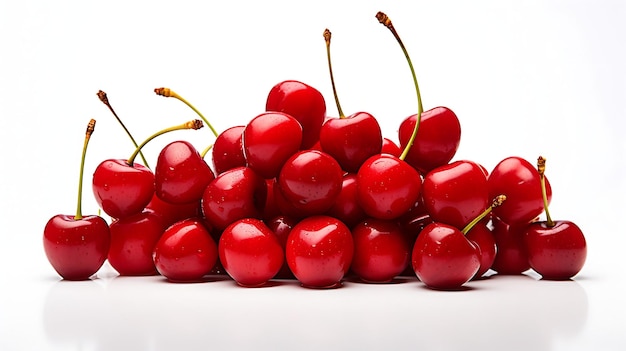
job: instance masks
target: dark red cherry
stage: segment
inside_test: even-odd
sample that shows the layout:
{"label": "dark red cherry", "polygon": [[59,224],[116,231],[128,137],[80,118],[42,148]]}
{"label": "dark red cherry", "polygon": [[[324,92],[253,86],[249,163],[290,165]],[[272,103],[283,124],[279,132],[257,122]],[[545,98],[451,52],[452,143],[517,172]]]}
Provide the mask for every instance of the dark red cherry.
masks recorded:
{"label": "dark red cherry", "polygon": [[216,174],[219,174],[229,169],[247,165],[243,150],[242,135],[245,126],[234,126],[225,130],[218,135],[212,147],[212,160],[214,168]]}
{"label": "dark red cherry", "polygon": [[507,224],[495,216],[492,219],[493,228],[492,233],[496,243],[497,251],[491,268],[499,274],[508,275],[518,275],[530,269],[528,260],[528,256],[524,242],[523,234],[528,224],[519,224],[511,225]]}
{"label": "dark red cherry", "polygon": [[201,209],[200,200],[194,203],[180,204],[172,204],[161,199],[155,194],[150,202],[146,207],[147,210],[153,211],[155,215],[159,216],[165,227],[169,227],[172,224],[181,220],[190,218],[199,217],[201,214]]}
{"label": "dark red cherry", "polygon": [[381,153],[384,153],[392,155],[398,157],[402,154],[402,151],[399,146],[388,138],[383,138]]}
{"label": "dark red cherry", "polygon": [[466,235],[466,238],[472,242],[477,248],[479,252],[480,262],[480,267],[474,277],[474,279],[482,277],[492,266],[497,252],[497,248],[494,236],[489,227],[487,226],[488,220],[484,220],[472,227]]}
{"label": "dark red cherry", "polygon": [[359,204],[357,197],[357,176],[353,172],[344,174],[340,193],[335,200],[333,206],[325,213],[342,221],[350,228],[362,221],[366,219],[367,216]]}

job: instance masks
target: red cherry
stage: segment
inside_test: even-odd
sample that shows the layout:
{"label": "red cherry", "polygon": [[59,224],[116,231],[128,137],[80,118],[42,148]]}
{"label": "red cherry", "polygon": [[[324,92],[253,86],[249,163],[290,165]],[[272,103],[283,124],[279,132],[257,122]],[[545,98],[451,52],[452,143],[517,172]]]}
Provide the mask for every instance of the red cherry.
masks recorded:
{"label": "red cherry", "polygon": [[303,286],[314,288],[332,288],[340,286],[342,280],[349,269],[354,253],[354,245],[352,235],[348,227],[340,221],[331,216],[317,216],[307,217],[294,226],[289,234],[285,250],[287,262],[294,275]]}
{"label": "red cherry", "polygon": [[282,112],[292,116],[302,125],[303,135],[299,148],[304,149],[310,148],[319,140],[320,130],[326,115],[326,106],[325,101],[321,93],[314,88],[304,83],[293,80],[286,80],[275,85],[269,92],[266,103],[266,111],[273,111]]}
{"label": "red cherry", "polygon": [[192,144],[186,141],[174,141],[163,148],[158,157],[154,174],[155,178],[155,187],[156,195],[167,202],[179,204],[198,202],[201,198],[205,188],[215,177],[214,173],[199,153]]}
{"label": "red cherry", "polygon": [[127,276],[132,276],[153,275],[157,273],[152,257],[155,246],[165,229],[162,218],[151,210],[144,210],[143,212],[124,218],[115,220],[110,224],[111,241],[110,248],[108,252],[108,260],[111,265],[120,275]]}
{"label": "red cherry", "polygon": [[368,219],[354,226],[352,232],[354,243],[354,255],[351,266],[351,270],[361,279],[367,282],[388,282],[403,272],[409,264],[410,260],[410,249],[405,235],[402,229],[398,223],[393,221],[386,221],[374,219]]}
{"label": "red cherry", "polygon": [[350,228],[354,227],[358,223],[366,219],[366,214],[358,203],[357,194],[357,176],[353,172],[344,174],[340,193],[335,200],[331,208],[327,211],[327,215],[334,217],[340,220]]}
{"label": "red cherry", "polygon": [[211,272],[217,261],[218,255],[217,245],[206,228],[199,219],[187,219],[176,223],[167,228],[157,243],[154,250],[153,257],[154,263],[159,273],[169,280],[177,282],[189,282],[198,281]]}
{"label": "red cherry", "polygon": [[384,153],[392,155],[397,157],[401,157],[402,151],[398,145],[394,142],[387,138],[383,138],[381,153]]}
{"label": "red cherry", "polygon": [[44,229],[43,242],[45,253],[51,265],[62,278],[68,280],[87,280],[98,271],[106,260],[110,242],[110,234],[108,225],[104,219],[95,215],[84,216],[78,219],[74,216],[66,215],[54,215],[47,223]]}
{"label": "red cherry", "polygon": [[221,235],[218,248],[220,261],[228,274],[240,285],[246,287],[254,287],[263,285],[278,273],[284,263],[284,253],[283,248],[277,237],[267,225],[259,219],[246,218],[237,221],[228,226]]}
{"label": "red cherry", "polygon": [[546,221],[531,223],[524,234],[524,241],[530,267],[538,273],[545,279],[552,280],[566,280],[571,278],[578,274],[583,267],[586,260],[587,252],[587,244],[582,230],[574,223],[570,221],[563,220],[554,222],[550,226]]}
{"label": "red cherry", "polygon": [[483,220],[472,228],[466,235],[466,238],[472,242],[477,248],[479,252],[480,262],[480,267],[474,277],[474,279],[482,277],[493,265],[497,252],[497,247],[495,239],[491,231],[485,222],[489,221]]}
{"label": "red cherry", "polygon": [[[289,234],[292,228],[297,224],[296,220],[288,216],[280,215],[266,221],[266,224],[271,231],[275,234],[279,241],[284,252]],[[277,273],[276,278],[285,279],[291,279],[295,278],[288,265],[285,259],[279,272]]]}
{"label": "red cherry", "polygon": [[412,266],[418,278],[430,288],[447,290],[458,289],[475,276],[480,267],[480,260],[477,248],[463,234],[460,230],[452,226],[440,223],[431,223],[424,228],[417,238],[412,253]]}
{"label": "red cherry", "polygon": [[100,163],[96,168],[93,175],[92,184],[93,191],[96,201],[103,211],[113,218],[121,218],[136,214],[141,212],[151,200],[154,193],[154,175],[151,170],[140,164],[135,163],[131,166],[126,160],[120,159],[109,159]]}
{"label": "red cherry", "polygon": [[[525,224],[530,222],[542,213],[544,209],[544,205],[542,197],[541,184],[539,173],[531,163],[520,157],[508,157],[499,162],[492,171],[488,178],[489,193],[491,197],[495,194],[505,194],[508,200],[501,206],[495,209],[494,212],[500,219],[509,224]],[[546,178],[547,198],[549,203],[552,195],[551,187],[549,183]]]}
{"label": "red cherry", "polygon": [[201,208],[200,201],[184,204],[174,204],[164,201],[154,194],[151,201],[146,207],[147,210],[151,210],[156,215],[160,217],[165,228],[169,227],[172,224],[181,220],[201,216]]}
{"label": "red cherry", "polygon": [[492,233],[494,237],[497,249],[496,255],[491,268],[499,274],[508,275],[518,275],[530,269],[528,261],[528,255],[523,240],[523,235],[526,225],[524,224],[508,225],[500,219],[493,215],[492,220],[493,228]]}
{"label": "red cherry", "polygon": [[305,215],[311,215],[322,214],[331,208],[340,192],[343,179],[343,172],[338,162],[327,153],[315,150],[303,150],[290,157],[285,163],[281,169],[277,179],[279,188],[285,198],[292,203],[294,207],[300,211]]}
{"label": "red cherry", "polygon": [[299,122],[293,117],[284,113],[278,112],[267,112],[259,115],[252,119],[245,128],[242,135],[244,150],[248,166],[264,178],[268,179],[276,177],[285,161],[299,150],[303,135],[303,129]]}
{"label": "red cherry", "polygon": [[[458,118],[453,111],[446,107],[438,107],[425,111],[421,114],[421,119],[418,131],[415,140],[406,157],[406,162],[424,174],[440,166],[447,164],[455,155],[460,143],[461,133],[461,127]],[[406,147],[415,127],[417,115],[412,115],[405,119],[401,124],[399,130],[400,147]]]}
{"label": "red cherry", "polygon": [[212,160],[214,168],[216,174],[220,174],[229,169],[247,165],[243,150],[242,135],[245,126],[235,126],[227,129],[220,133],[213,144],[212,153]]}
{"label": "red cherry", "polygon": [[263,212],[263,207],[266,201],[267,191],[266,181],[253,170],[248,167],[238,167],[224,172],[218,175],[205,189],[202,199],[202,211],[208,222],[212,224],[217,230],[222,230],[235,221],[244,218],[262,218]]}
{"label": "red cherry", "polygon": [[419,200],[422,181],[418,172],[404,161],[394,156],[386,154],[374,155],[366,160],[357,173],[357,197],[360,205],[367,214],[373,218],[390,220],[398,218],[408,211]]}
{"label": "red cherry", "polygon": [[487,183],[487,179],[479,165],[471,161],[455,161],[455,162],[438,167],[429,172],[424,178],[422,189],[423,202],[431,218],[435,221],[448,224],[461,230],[490,205],[490,201]]}

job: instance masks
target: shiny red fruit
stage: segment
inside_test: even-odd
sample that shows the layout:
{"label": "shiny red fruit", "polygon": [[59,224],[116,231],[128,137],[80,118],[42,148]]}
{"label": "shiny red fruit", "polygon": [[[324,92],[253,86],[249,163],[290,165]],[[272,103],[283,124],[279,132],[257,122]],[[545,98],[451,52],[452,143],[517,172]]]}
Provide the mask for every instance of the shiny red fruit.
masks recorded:
{"label": "shiny red fruit", "polygon": [[200,202],[184,204],[174,204],[166,202],[161,199],[155,194],[150,202],[145,208],[152,211],[161,218],[165,228],[181,220],[200,216],[201,212],[201,207]]}
{"label": "shiny red fruit", "polygon": [[350,267],[354,252],[354,242],[349,228],[343,223],[335,218],[327,216],[312,216],[304,219],[294,226],[289,234],[285,250],[287,262],[294,275],[303,286],[314,288],[332,288],[340,286],[343,279]]}
{"label": "shiny red fruit", "polygon": [[242,166],[246,166],[246,159],[243,151],[242,134],[246,126],[233,126],[220,133],[216,139],[211,150],[212,156],[212,161],[215,173],[218,174],[230,169]]}
{"label": "shiny red fruit", "polygon": [[75,219],[75,216],[65,215],[56,215],[49,220],[44,228],[43,243],[45,253],[51,265],[62,278],[68,280],[87,280],[98,271],[106,260],[110,242],[110,235],[109,226],[103,218],[94,215],[84,216],[80,219]]}
{"label": "shiny red fruit", "polygon": [[585,237],[581,229],[574,222],[562,220],[563,221],[555,221],[553,226],[548,226],[546,221],[531,223],[524,233],[524,239],[530,267],[538,273],[545,279],[552,280],[566,280],[571,278],[578,274],[583,267],[585,263],[587,255],[587,245]]}
{"label": "shiny red fruit", "polygon": [[263,285],[279,273],[284,261],[284,253],[283,248],[278,238],[270,228],[262,221],[258,219],[246,218],[232,223],[223,231],[219,241],[219,257],[224,269],[239,285],[246,287],[254,287]]}
{"label": "shiny red fruit", "polygon": [[159,273],[169,280],[176,282],[189,282],[200,281],[203,277],[211,272],[217,261],[218,253],[217,245],[206,228],[199,219],[187,219],[176,223],[167,228],[157,243],[154,250],[153,257],[154,263]]}
{"label": "shiny red fruit", "polygon": [[341,190],[334,203],[331,208],[327,211],[327,215],[334,217],[340,220],[350,228],[354,227],[358,223],[366,219],[367,216],[359,204],[357,197],[357,176],[353,173],[346,173],[343,177]]}
{"label": "shiny red fruit", "polygon": [[497,248],[494,236],[484,219],[482,222],[477,224],[466,234],[466,238],[469,240],[478,248],[480,260],[480,267],[474,277],[474,279],[482,277],[493,265],[497,252]]}
{"label": "shiny red fruit", "polygon": [[508,225],[498,218],[493,215],[492,220],[493,228],[492,233],[496,243],[497,250],[495,258],[491,268],[499,274],[508,275],[518,275],[530,269],[529,263],[523,236],[527,225],[525,224]]}

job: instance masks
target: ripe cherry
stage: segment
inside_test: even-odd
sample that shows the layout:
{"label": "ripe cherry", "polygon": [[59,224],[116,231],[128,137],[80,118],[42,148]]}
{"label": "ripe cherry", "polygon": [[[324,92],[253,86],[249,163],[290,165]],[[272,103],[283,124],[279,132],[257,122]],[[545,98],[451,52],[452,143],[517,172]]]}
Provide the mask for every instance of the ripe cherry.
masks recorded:
{"label": "ripe cherry", "polygon": [[491,269],[499,274],[506,275],[518,275],[530,269],[527,252],[524,243],[523,234],[528,224],[516,224],[510,225],[502,221],[501,219],[494,215],[492,221],[493,228],[492,233],[496,244],[497,250]]}
{"label": "ripe cherry", "polygon": [[87,280],[100,269],[106,259],[110,244],[110,232],[108,224],[102,217],[96,215],[82,216],[82,188],[85,157],[88,144],[95,127],[95,120],[91,119],[88,125],[82,153],[78,190],[77,209],[75,215],[65,215],[61,214],[53,216],[46,224],[43,233],[43,245],[45,253],[51,265],[62,278],[68,280]]}
{"label": "ripe cherry", "polygon": [[336,218],[321,215],[308,217],[297,223],[291,230],[288,237],[285,252],[288,265],[294,275],[303,286],[314,288],[332,288],[339,287],[350,267],[354,252],[354,244],[351,232],[347,226]]}
{"label": "ripe cherry", "polygon": [[493,266],[497,252],[497,245],[493,234],[490,228],[487,224],[488,223],[487,218],[478,223],[466,234],[466,238],[472,242],[476,246],[479,251],[480,263],[479,269],[473,278],[474,279],[480,278]]}
{"label": "ripe cherry", "polygon": [[553,221],[549,213],[545,182],[545,161],[544,157],[539,157],[537,165],[541,180],[543,198],[546,216],[546,220],[531,223],[524,233],[524,241],[530,267],[538,273],[545,279],[556,280],[565,280],[574,277],[583,268],[587,254],[587,245],[585,237],[579,226],[568,220]]}
{"label": "ripe cherry", "polygon": [[307,149],[312,147],[319,140],[320,130],[326,116],[326,106],[325,101],[321,93],[316,89],[302,82],[294,80],[286,80],[275,85],[269,92],[266,103],[266,111],[272,111],[285,113],[295,118],[302,125],[303,135],[299,149]]}
{"label": "ripe cherry", "polygon": [[226,170],[242,166],[246,166],[246,159],[243,151],[242,134],[246,126],[234,126],[225,130],[219,134],[214,143],[212,150],[212,161],[216,175],[222,173]]}
{"label": "ripe cherry", "polygon": [[200,281],[203,277],[211,272],[217,261],[218,255],[218,250],[217,245],[200,219],[186,219],[178,222],[167,228],[155,246],[153,254],[154,263],[159,273],[169,280],[176,282],[191,282]]}
{"label": "ripe cherry", "polygon": [[275,234],[262,220],[251,218],[246,218],[235,221],[223,231],[218,244],[220,262],[221,262],[226,272],[240,285],[246,287],[257,287],[265,284],[279,272],[284,262],[284,254],[283,247]]}
{"label": "ripe cherry", "polygon": [[[283,215],[279,215],[271,219],[265,221],[267,226],[272,230],[278,239],[284,252],[289,234],[291,230],[298,222],[294,218],[287,216]],[[295,278],[288,265],[286,259],[285,259],[282,266],[280,270],[275,277],[281,279],[293,279]]]}
{"label": "ripe cherry", "polygon": [[200,200],[194,203],[180,204],[174,204],[164,201],[154,194],[152,199],[146,207],[147,210],[151,210],[156,215],[160,217],[165,228],[169,227],[172,224],[181,220],[201,216],[201,205]]}
{"label": "ripe cherry", "polygon": [[341,189],[332,206],[332,207],[325,213],[342,221],[350,228],[354,227],[357,224],[366,219],[367,216],[359,204],[357,197],[357,176],[353,173],[346,173],[343,177]]}
{"label": "ripe cherry", "polygon": [[267,112],[254,117],[246,126],[242,135],[244,151],[248,166],[264,178],[269,179],[276,177],[285,161],[299,150],[303,135],[303,129],[299,122],[293,117],[287,114],[280,112]]}

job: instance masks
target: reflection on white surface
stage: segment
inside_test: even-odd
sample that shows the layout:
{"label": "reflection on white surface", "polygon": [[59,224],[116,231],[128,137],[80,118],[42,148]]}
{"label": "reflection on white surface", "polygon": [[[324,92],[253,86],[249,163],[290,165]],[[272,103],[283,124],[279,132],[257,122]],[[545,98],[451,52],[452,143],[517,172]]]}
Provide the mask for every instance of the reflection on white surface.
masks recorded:
{"label": "reflection on white surface", "polygon": [[45,336],[51,344],[68,349],[125,350],[265,349],[269,350],[336,349],[420,349],[551,350],[556,340],[575,337],[585,328],[588,312],[587,293],[577,281],[539,281],[529,276],[496,276],[480,281],[471,282],[466,290],[453,292],[432,291],[412,277],[393,284],[373,285],[347,281],[342,288],[330,290],[314,290],[302,288],[294,281],[279,281],[265,288],[242,288],[227,279],[191,284],[173,284],[160,277],[109,277],[85,282],[55,282],[47,293],[43,313]]}

